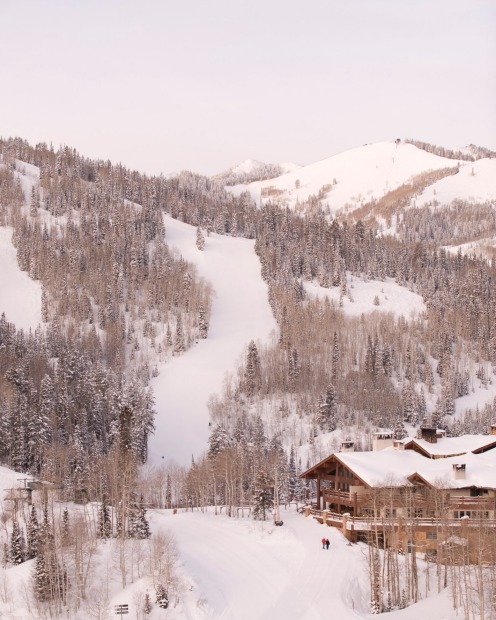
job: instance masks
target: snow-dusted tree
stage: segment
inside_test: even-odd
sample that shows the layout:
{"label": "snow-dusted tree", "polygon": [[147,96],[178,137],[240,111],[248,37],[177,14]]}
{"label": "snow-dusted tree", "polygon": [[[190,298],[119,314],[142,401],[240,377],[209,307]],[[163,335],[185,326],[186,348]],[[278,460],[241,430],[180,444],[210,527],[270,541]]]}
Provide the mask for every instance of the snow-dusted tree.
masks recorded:
{"label": "snow-dusted tree", "polygon": [[148,592],[146,592],[145,595],[143,603],[143,611],[144,615],[150,615],[153,609],[153,605],[150,596]]}
{"label": "snow-dusted tree", "polygon": [[230,437],[224,426],[220,425],[215,425],[213,430],[209,438],[208,458],[213,459],[217,457],[223,450],[231,446],[232,442]]}
{"label": "snow-dusted tree", "polygon": [[39,194],[34,185],[32,188],[31,194],[30,209],[30,216],[33,218],[37,217],[38,213],[39,203]]}
{"label": "snow-dusted tree", "polygon": [[331,383],[327,388],[319,403],[319,412],[318,416],[320,425],[326,432],[330,432],[336,428],[336,416],[337,400],[336,391],[333,385]]}
{"label": "snow-dusted tree", "polygon": [[14,518],[10,537],[9,554],[9,562],[14,565],[21,564],[26,558],[26,548],[23,530],[19,525],[17,518]]}
{"label": "snow-dusted tree", "polygon": [[253,396],[255,392],[259,390],[261,378],[260,361],[257,348],[255,343],[252,339],[249,344],[248,349],[245,373],[245,380],[246,392],[248,396]]}
{"label": "snow-dusted tree", "polygon": [[206,339],[208,335],[208,331],[209,327],[207,315],[203,304],[200,304],[199,309],[199,334],[202,339]]}
{"label": "snow-dusted tree", "polygon": [[199,225],[196,230],[196,244],[197,248],[201,251],[204,250],[205,244],[205,238]]}
{"label": "snow-dusted tree", "polygon": [[393,431],[395,440],[400,440],[406,437],[407,436],[407,432],[405,428],[402,415],[397,415],[396,418],[394,425]]}
{"label": "snow-dusted tree", "polygon": [[180,353],[185,351],[185,347],[182,317],[180,313],[177,318],[176,328],[176,332],[174,344],[174,353]]}
{"label": "snow-dusted tree", "polygon": [[106,539],[110,538],[112,531],[112,526],[110,510],[107,500],[106,495],[103,495],[98,514],[98,518],[97,535],[99,538]]}
{"label": "snow-dusted tree", "polygon": [[169,600],[166,588],[163,584],[160,583],[155,586],[156,596],[156,602],[159,607],[163,609],[167,609],[169,605]]}
{"label": "snow-dusted tree", "polygon": [[266,520],[269,513],[272,509],[274,505],[273,492],[273,482],[268,475],[266,471],[262,467],[259,471],[255,479],[252,490],[253,514],[253,518],[257,520]]}
{"label": "snow-dusted tree", "polygon": [[151,534],[149,524],[146,515],[146,510],[144,504],[144,498],[142,493],[138,502],[134,497],[131,497],[128,518],[128,535],[130,538],[141,539],[148,539]]}
{"label": "snow-dusted tree", "polygon": [[27,559],[32,559],[36,557],[38,552],[39,540],[39,527],[36,510],[34,504],[31,508],[30,515],[27,525]]}

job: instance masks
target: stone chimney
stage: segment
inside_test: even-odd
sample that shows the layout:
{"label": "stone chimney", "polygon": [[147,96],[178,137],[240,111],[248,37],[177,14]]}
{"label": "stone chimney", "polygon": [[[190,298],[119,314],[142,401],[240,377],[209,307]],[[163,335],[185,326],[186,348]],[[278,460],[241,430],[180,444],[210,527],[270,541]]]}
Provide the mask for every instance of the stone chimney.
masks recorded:
{"label": "stone chimney", "polygon": [[464,464],[453,464],[453,478],[457,480],[462,480],[466,478],[466,465]]}
{"label": "stone chimney", "polygon": [[354,450],[354,442],[350,440],[345,440],[341,442],[340,447],[340,452],[353,452]]}
{"label": "stone chimney", "polygon": [[437,442],[437,429],[428,424],[425,419],[420,427],[421,435],[421,439],[433,444]]}
{"label": "stone chimney", "polygon": [[496,435],[496,423],[492,423],[489,429],[490,436],[491,435]]}
{"label": "stone chimney", "polygon": [[393,445],[395,450],[403,450],[405,449],[404,442],[403,440],[394,440],[394,444]]}

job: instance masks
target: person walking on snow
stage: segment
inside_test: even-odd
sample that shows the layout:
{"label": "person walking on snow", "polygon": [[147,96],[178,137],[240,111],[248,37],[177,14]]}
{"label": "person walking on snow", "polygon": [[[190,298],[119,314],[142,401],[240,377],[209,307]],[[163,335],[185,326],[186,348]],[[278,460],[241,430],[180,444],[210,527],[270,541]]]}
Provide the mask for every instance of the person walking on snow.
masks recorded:
{"label": "person walking on snow", "polygon": [[324,538],[326,537],[322,538],[321,543],[322,541],[322,547],[324,550],[326,543],[326,538]]}
{"label": "person walking on snow", "polygon": [[325,542],[326,548],[328,551],[330,544],[330,543],[329,539],[326,539]]}

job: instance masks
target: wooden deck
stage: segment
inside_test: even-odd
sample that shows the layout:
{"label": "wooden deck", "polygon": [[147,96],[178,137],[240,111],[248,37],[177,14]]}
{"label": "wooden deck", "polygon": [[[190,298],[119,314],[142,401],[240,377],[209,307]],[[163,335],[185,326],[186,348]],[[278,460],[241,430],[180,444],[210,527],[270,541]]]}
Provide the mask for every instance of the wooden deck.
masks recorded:
{"label": "wooden deck", "polygon": [[429,529],[445,527],[452,528],[471,527],[483,527],[496,528],[496,519],[491,519],[479,518],[473,519],[466,517],[456,519],[418,518],[393,517],[389,518],[355,517],[347,514],[343,514],[307,508],[307,513],[320,522],[327,525],[349,531],[359,532],[372,531],[392,528],[397,529],[406,529],[410,528],[419,529]]}

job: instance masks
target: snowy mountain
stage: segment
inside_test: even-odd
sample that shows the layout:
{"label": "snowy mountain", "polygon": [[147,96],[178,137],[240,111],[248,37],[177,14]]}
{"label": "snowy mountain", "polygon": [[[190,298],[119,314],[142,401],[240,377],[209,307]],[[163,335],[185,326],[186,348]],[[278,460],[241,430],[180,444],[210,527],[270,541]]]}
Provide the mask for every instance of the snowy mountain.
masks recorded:
{"label": "snowy mountain", "polygon": [[247,159],[241,163],[227,170],[212,177],[216,182],[228,186],[240,184],[245,184],[266,179],[271,179],[297,170],[302,166],[292,163],[288,163],[270,164],[251,159]]}
{"label": "snowy mountain", "polygon": [[373,201],[377,201],[402,186],[412,182],[429,173],[458,168],[460,176],[453,174],[432,183],[421,193],[419,199],[412,198],[412,204],[424,204],[435,196],[439,203],[448,204],[456,198],[472,201],[483,201],[493,199],[496,194],[496,159],[485,159],[474,162],[450,159],[429,153],[409,143],[383,142],[352,149],[269,180],[262,180],[229,188],[235,195],[248,190],[258,205],[271,201],[276,201],[293,209],[306,204],[313,196],[328,209],[328,213],[334,216],[347,214]]}

